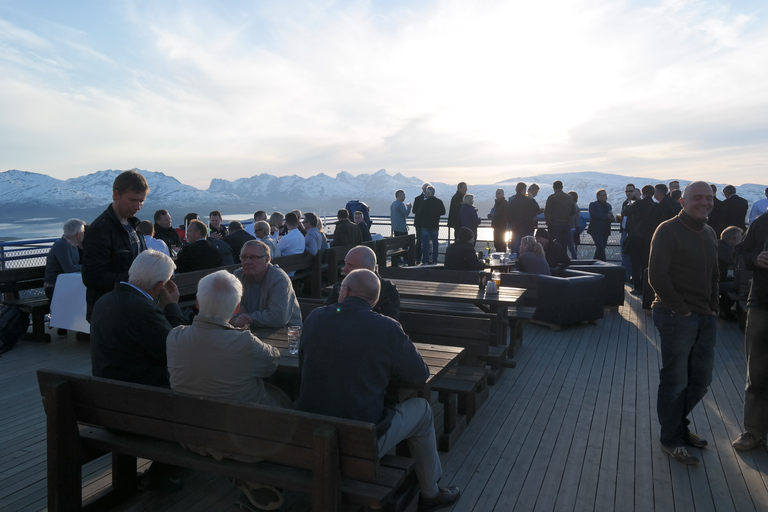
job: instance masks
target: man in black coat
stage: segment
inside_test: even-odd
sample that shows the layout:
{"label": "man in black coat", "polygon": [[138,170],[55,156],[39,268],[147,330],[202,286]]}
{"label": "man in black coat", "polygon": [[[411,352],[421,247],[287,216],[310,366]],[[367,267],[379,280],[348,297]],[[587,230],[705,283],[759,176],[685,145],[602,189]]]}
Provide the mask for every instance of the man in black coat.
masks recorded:
{"label": "man in black coat", "polygon": [[187,227],[187,239],[189,244],[183,247],[179,253],[177,259],[176,264],[177,272],[182,273],[189,272],[220,267],[222,264],[222,260],[219,250],[206,239],[207,229],[204,223],[198,220],[192,220]]}
{"label": "man in black coat", "polygon": [[464,181],[457,184],[457,191],[452,197],[450,203],[448,215],[447,225],[449,228],[453,228],[453,237],[454,241],[458,239],[458,233],[461,227],[462,227],[460,217],[460,211],[464,196],[466,195],[468,186]]}
{"label": "man in black coat", "polygon": [[[224,237],[224,241],[231,247],[235,261],[235,263],[240,263],[240,251],[245,242],[256,238],[243,229],[242,224],[238,221],[231,221],[228,226],[229,234]],[[264,236],[263,232],[258,234]]]}
{"label": "man in black coat", "polygon": [[[178,305],[179,291],[174,282],[170,280],[174,267],[173,261],[166,255],[156,251],[145,251],[136,257],[128,270],[126,280],[113,285],[114,289],[101,297],[94,306],[90,329],[92,370],[94,376],[159,387],[169,388],[166,351],[166,337],[172,328],[183,323],[183,317]],[[177,470],[172,466],[154,461],[140,480],[139,488],[143,490],[173,492],[183,488],[183,481],[173,477]]]}
{"label": "man in black coat", "polygon": [[[372,308],[373,311],[397,320],[399,319],[400,302],[399,293],[394,285],[388,280],[382,278],[376,274],[379,278],[381,289],[378,299]],[[345,265],[341,273],[347,275],[354,270],[361,269],[368,269],[375,273],[376,261],[376,256],[373,250],[366,246],[358,246],[349,250],[344,258]],[[325,301],[325,305],[336,304],[339,300],[341,281],[338,281]]]}
{"label": "man in black coat", "polygon": [[475,243],[474,234],[470,228],[461,228],[459,231],[459,236],[457,241],[449,246],[446,251],[445,256],[444,268],[447,270],[481,270],[485,268],[484,264],[479,260],[474,245]]}
{"label": "man in black coat", "polygon": [[519,252],[520,241],[524,236],[533,235],[536,224],[536,217],[540,211],[540,206],[533,197],[526,195],[526,184],[520,181],[516,186],[516,194],[509,199],[506,209],[507,221],[512,232],[512,244],[511,251],[515,253]]}
{"label": "man in black coat", "polygon": [[506,242],[507,226],[507,217],[506,213],[507,201],[504,196],[504,189],[497,189],[495,201],[491,218],[491,223],[494,233],[494,244],[496,252],[506,252],[507,246]]}
{"label": "man in black coat", "polygon": [[724,223],[725,227],[731,226],[735,226],[745,231],[746,227],[745,221],[749,205],[747,200],[737,195],[734,185],[728,185],[723,188],[723,195],[727,198],[723,201],[724,211]]}
{"label": "man in black coat", "polygon": [[140,221],[135,216],[141,208],[149,191],[149,187],[144,177],[136,171],[125,171],[118,175],[113,183],[113,203],[87,227],[83,242],[82,275],[83,282],[86,287],[86,319],[90,322],[94,305],[99,298],[113,289],[115,284],[128,278],[128,271],[133,261],[146,247],[143,235],[136,229]]}

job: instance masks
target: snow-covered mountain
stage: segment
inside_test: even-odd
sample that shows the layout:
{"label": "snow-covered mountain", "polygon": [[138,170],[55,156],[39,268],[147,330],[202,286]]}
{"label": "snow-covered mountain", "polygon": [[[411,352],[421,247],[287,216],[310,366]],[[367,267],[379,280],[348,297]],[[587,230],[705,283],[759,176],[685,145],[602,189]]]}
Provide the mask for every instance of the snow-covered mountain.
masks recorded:
{"label": "snow-covered mountain", "polygon": [[[207,190],[196,189],[160,172],[138,170],[146,177],[151,189],[142,213],[141,218],[151,218],[151,213],[160,208],[171,210],[175,217],[189,211],[197,211],[203,216],[212,209],[220,209],[224,214],[247,213],[260,209],[268,211],[286,211],[294,208],[330,215],[351,199],[359,199],[370,205],[373,215],[387,215],[396,189],[405,189],[408,203],[420,193],[421,179],[400,174],[391,175],[382,169],[372,174],[353,175],[342,171],[335,178],[322,173],[305,179],[296,175],[277,177],[266,173],[231,181],[218,178],[213,180]],[[49,215],[56,216],[79,210],[101,210],[110,202],[113,179],[122,171],[106,170],[67,180],[59,180],[43,174],[14,170],[0,173],[0,203],[4,210],[26,215],[33,211],[36,217]],[[496,188],[503,188],[507,197],[513,195],[516,182],[537,183],[542,187],[537,198],[542,207],[552,191],[552,183],[560,178],[566,191],[573,190],[579,194],[579,205],[584,208],[595,199],[595,191],[604,187],[616,212],[625,198],[624,187],[630,182],[639,187],[660,182],[668,183],[674,176],[657,180],[591,172],[545,174],[523,177],[514,177],[494,184],[475,184],[468,175],[469,192],[475,194],[475,203],[482,217],[486,216],[493,204]],[[745,184],[737,186],[738,193],[751,203],[764,197],[765,185]],[[438,197],[444,200],[447,207],[457,185],[434,182]],[[682,187],[689,181],[680,180]],[[720,191],[725,184],[717,184]]]}

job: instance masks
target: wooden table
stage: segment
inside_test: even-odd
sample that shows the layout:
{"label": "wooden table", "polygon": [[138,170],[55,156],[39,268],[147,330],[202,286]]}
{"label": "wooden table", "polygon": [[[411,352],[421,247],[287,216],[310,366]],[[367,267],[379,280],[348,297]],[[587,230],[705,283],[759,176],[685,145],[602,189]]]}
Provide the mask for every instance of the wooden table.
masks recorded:
{"label": "wooden table", "polygon": [[491,294],[479,289],[479,285],[460,284],[429,281],[418,281],[398,279],[391,279],[392,283],[397,287],[400,297],[418,299],[440,301],[470,303],[474,304],[483,311],[495,315],[496,321],[497,345],[506,345],[508,306],[514,306],[526,290],[522,288],[500,286],[497,294]]}
{"label": "wooden table", "polygon": [[[403,385],[398,386],[416,390],[420,396],[428,398],[432,384],[439,377],[444,374],[460,360],[466,349],[462,347],[458,347],[418,343],[413,344],[428,366],[430,374],[426,382],[415,387]],[[298,356],[289,353],[287,347],[287,328],[263,328],[255,327],[250,330],[262,341],[279,349],[281,354],[278,371],[289,373],[298,373]]]}

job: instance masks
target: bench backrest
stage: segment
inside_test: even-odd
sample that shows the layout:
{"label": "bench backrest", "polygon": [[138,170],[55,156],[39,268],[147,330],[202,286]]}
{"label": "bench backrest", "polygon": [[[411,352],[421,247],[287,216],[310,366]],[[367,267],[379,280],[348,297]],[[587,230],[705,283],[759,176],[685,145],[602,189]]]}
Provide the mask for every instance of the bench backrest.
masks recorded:
{"label": "bench backrest", "polygon": [[48,428],[71,430],[79,422],[177,443],[200,446],[219,451],[261,458],[281,465],[311,470],[313,466],[314,434],[321,426],[335,427],[338,437],[339,458],[342,476],[358,481],[376,482],[379,469],[377,438],[373,424],[233,401],[185,395],[165,389],[51,370],[38,370],[38,382],[48,416]]}
{"label": "bench backrest", "polygon": [[465,316],[453,316],[445,314],[434,314],[411,311],[401,309],[399,319],[404,331],[413,342],[428,343],[437,345],[458,346],[467,348],[467,356],[483,356],[488,354],[491,337],[492,323],[491,318],[477,318]]}
{"label": "bench backrest", "polygon": [[387,257],[392,257],[394,267],[394,260],[404,255],[408,259],[409,265],[413,265],[415,254],[415,235],[402,235],[400,236],[386,237],[376,241],[375,250],[379,267],[387,267]]}
{"label": "bench backrest", "polygon": [[179,273],[173,276],[172,279],[179,289],[181,297],[192,296],[196,295],[198,283],[203,277],[220,270],[226,270],[233,274],[235,270],[241,267],[240,263],[232,265],[215,268],[183,273]]}

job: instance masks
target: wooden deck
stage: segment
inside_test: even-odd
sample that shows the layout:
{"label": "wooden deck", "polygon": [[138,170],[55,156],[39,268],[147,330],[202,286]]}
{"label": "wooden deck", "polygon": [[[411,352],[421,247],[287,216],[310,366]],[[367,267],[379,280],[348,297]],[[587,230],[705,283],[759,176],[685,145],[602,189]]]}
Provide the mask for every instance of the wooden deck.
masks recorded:
{"label": "wooden deck", "polygon": [[[526,326],[517,368],[506,372],[451,453],[442,454],[445,475],[441,483],[461,486],[463,494],[454,511],[568,510],[583,511],[768,511],[768,450],[739,455],[729,444],[740,432],[745,366],[743,336],[735,324],[720,321],[712,388],[692,415],[693,429],[711,442],[708,448],[700,451],[701,464],[689,468],[673,461],[659,449],[655,402],[659,368],[658,337],[649,315],[641,309],[636,298],[627,294],[627,304],[595,325],[582,325],[555,332],[533,325]],[[20,343],[0,360],[0,510],[46,510],[45,421],[34,372],[39,366],[86,373],[90,371],[89,344],[54,336],[53,344]],[[144,493],[116,511],[234,511],[239,492],[227,480],[199,473],[187,474],[185,491],[171,495]],[[84,475],[88,493],[97,492],[110,479],[105,460],[92,462]],[[301,496],[290,496],[283,511],[308,510],[308,501]]]}

